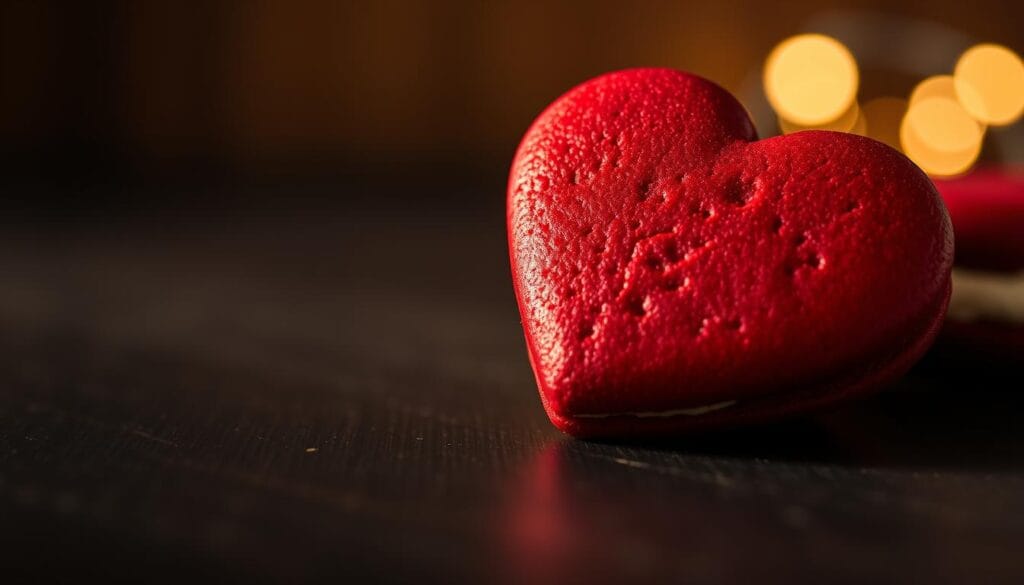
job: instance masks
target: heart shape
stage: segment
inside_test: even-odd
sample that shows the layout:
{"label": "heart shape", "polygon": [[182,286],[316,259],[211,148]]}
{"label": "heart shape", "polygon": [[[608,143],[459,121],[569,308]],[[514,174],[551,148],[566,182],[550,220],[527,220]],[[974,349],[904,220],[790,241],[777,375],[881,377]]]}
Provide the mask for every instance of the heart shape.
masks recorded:
{"label": "heart shape", "polygon": [[948,216],[930,180],[904,156],[879,142],[849,134],[813,131],[760,140],[742,106],[722,88],[700,77],[668,69],[634,69],[604,75],[576,87],[549,106],[528,130],[512,163],[507,214],[512,273],[530,355],[544,407],[555,426],[575,436],[657,434],[738,424],[803,411],[879,388],[905,372],[931,343],[949,301],[952,235]]}

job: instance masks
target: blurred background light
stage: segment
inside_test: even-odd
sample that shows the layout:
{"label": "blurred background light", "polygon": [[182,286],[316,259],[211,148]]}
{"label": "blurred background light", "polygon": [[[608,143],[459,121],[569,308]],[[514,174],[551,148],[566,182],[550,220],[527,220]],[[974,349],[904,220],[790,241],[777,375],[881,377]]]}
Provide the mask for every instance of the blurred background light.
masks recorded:
{"label": "blurred background light", "polygon": [[844,132],[854,132],[860,117],[860,109],[857,103],[854,101],[847,110],[838,117],[823,124],[817,125],[803,125],[792,122],[781,116],[778,119],[778,124],[781,131],[785,134],[806,130],[814,129],[821,130],[828,130]]}
{"label": "blurred background light", "polygon": [[795,126],[812,127],[822,127],[831,123],[847,113],[854,104],[859,82],[859,75],[856,61],[848,49],[836,39],[818,34],[804,34],[787,39],[774,48],[766,62],[763,82],[768,99],[778,116]]}
{"label": "blurred background light", "polygon": [[938,97],[947,99],[956,100],[957,96],[954,86],[954,81],[952,75],[936,75],[927,78],[917,84],[911,93],[908,101],[910,106],[925,99]]}
{"label": "blurred background light", "polygon": [[[871,44],[858,43],[858,34],[830,31],[868,55],[868,92],[883,93],[883,97],[858,102],[861,77],[859,54],[855,55],[838,38],[816,33],[793,36],[775,46],[765,63],[762,78],[764,96],[774,113],[780,133],[787,134],[807,130],[839,131],[869,136],[905,153],[930,175],[944,177],[967,173],[979,159],[989,126],[1010,126],[1024,115],[1024,61],[1006,46],[976,43],[942,34],[933,47],[941,49],[953,74],[936,74],[921,78],[919,69],[906,67],[897,57],[885,58]],[[893,83],[875,85],[874,76],[892,77],[894,72],[904,76],[904,83],[914,83],[907,99],[890,95]],[[993,134],[992,149],[996,158],[1010,154],[1016,141],[1006,132]]]}
{"label": "blurred background light", "polygon": [[976,119],[986,124],[995,125],[1008,125],[1019,119],[1024,111],[1024,64],[1017,54],[1005,47],[992,44],[981,44],[971,48],[962,55],[956,64],[954,77],[956,94],[964,108]]}
{"label": "blurred background light", "polygon": [[973,119],[956,100],[943,97],[929,97],[910,104],[900,128],[901,144],[905,153],[928,174],[939,176],[950,176],[968,171],[980,154],[984,131],[983,126]]}
{"label": "blurred background light", "polygon": [[862,109],[858,107],[858,113],[854,125],[848,132],[862,136],[867,136],[867,123],[866,118]]}

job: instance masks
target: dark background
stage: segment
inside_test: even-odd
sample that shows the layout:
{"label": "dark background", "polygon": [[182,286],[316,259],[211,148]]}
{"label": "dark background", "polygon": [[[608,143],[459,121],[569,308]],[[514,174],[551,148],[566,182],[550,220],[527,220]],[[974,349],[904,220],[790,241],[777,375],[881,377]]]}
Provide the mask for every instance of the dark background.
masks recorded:
{"label": "dark background", "polygon": [[[359,3],[308,0],[235,2],[215,0],[204,2],[5,2],[0,10],[0,142],[5,166],[2,183],[43,188],[44,194],[7,189],[8,199],[38,209],[40,197],[55,203],[53,211],[96,213],[223,201],[225,185],[251,182],[347,184],[354,178],[397,187],[390,196],[415,199],[442,197],[491,207],[502,199],[503,177],[517,141],[535,115],[555,97],[585,79],[613,69],[647,65],[675,66],[709,77],[740,96],[757,117],[763,135],[774,134],[771,117],[765,115],[759,85],[760,66],[772,47],[786,36],[810,30],[834,34],[853,48],[863,67],[861,98],[904,96],[926,75],[951,72],[958,51],[973,42],[997,42],[1022,50],[1024,13],[1018,2],[991,0],[973,2],[883,1],[832,4],[806,0],[767,4],[759,1],[671,2],[488,2],[391,0]],[[222,193],[195,193],[195,187],[215,185]],[[340,188],[331,198],[342,205],[347,198]],[[1000,156],[994,146],[985,150],[989,158]]]}
{"label": "dark background", "polygon": [[[573,85],[608,69],[663,64],[701,73],[740,95],[766,136],[775,132],[758,85],[761,64],[774,43],[803,30],[831,33],[850,45],[862,64],[861,98],[906,94],[925,75],[950,72],[960,49],[989,40],[1024,51],[1024,10],[1019,2],[669,2],[209,2],[3,2],[0,10],[0,582],[219,580],[223,581],[616,582],[1023,582],[1024,436],[1020,365],[938,354],[880,397],[828,413],[758,429],[654,444],[581,442],[557,433],[540,409],[509,281],[504,221],[505,174],[519,137],[543,106]],[[987,135],[987,162],[1024,162],[1019,125]]]}

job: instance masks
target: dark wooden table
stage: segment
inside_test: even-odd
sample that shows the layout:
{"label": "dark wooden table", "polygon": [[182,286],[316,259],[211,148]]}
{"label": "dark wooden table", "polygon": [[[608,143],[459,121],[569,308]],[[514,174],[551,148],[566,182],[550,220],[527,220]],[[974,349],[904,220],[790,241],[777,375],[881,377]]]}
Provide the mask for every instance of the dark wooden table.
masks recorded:
{"label": "dark wooden table", "polygon": [[1024,583],[1024,385],[1018,368],[998,373],[950,357],[918,370],[886,394],[830,413],[757,429],[650,444],[585,443],[561,435],[547,422],[536,395],[507,274],[501,204],[461,205],[364,197],[362,204],[333,205],[324,200],[291,201],[285,194],[250,211],[162,212],[112,220],[53,219],[6,226],[0,244],[0,581],[111,581],[396,582],[804,582]]}

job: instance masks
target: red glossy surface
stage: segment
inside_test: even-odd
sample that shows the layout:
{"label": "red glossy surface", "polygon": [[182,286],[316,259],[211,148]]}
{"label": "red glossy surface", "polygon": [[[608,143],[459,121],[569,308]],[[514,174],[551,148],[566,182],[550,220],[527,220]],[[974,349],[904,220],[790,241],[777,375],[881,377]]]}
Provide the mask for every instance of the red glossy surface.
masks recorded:
{"label": "red glossy surface", "polygon": [[[930,180],[902,155],[880,143],[849,134],[809,132],[759,141],[741,105],[723,89],[699,77],[667,69],[636,69],[609,74],[582,84],[554,102],[527,132],[513,162],[508,191],[508,229],[513,274],[530,356],[545,407],[552,421],[564,431],[583,436],[665,433],[771,418],[874,390],[902,373],[929,346],[948,301],[953,239],[948,217]],[[736,406],[700,416],[640,417],[624,414],[688,408],[733,400]],[[594,419],[586,414],[622,415]]]}
{"label": "red glossy surface", "polygon": [[1002,168],[990,167],[978,169],[969,175],[955,179],[934,181],[946,204],[953,222],[957,242],[956,263],[967,267],[991,270],[1024,270],[1024,168]]}

